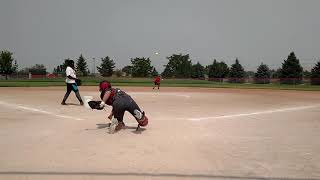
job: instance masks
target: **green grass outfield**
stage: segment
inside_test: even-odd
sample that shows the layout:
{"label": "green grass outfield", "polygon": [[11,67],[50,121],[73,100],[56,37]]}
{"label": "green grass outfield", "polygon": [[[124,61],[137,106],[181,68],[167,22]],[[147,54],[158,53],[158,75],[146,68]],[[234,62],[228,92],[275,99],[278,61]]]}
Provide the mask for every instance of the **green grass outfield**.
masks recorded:
{"label": "green grass outfield", "polygon": [[[225,82],[223,83],[207,81],[207,80],[178,79],[164,79],[161,83],[161,87],[190,87],[213,88],[233,88],[256,89],[272,89],[293,90],[316,91],[320,91],[320,86],[318,86],[307,84],[296,85],[274,84],[256,84],[246,83],[242,84],[236,83],[229,83]],[[50,79],[44,78],[46,79],[32,79],[30,80],[26,79],[22,79],[0,80],[0,87],[36,87],[59,86],[65,86],[65,78],[60,78]],[[104,78],[109,81],[115,86],[133,86],[148,87],[152,87],[153,85],[152,79],[144,78]],[[83,86],[97,86],[102,79],[98,78],[88,77],[82,78]]]}

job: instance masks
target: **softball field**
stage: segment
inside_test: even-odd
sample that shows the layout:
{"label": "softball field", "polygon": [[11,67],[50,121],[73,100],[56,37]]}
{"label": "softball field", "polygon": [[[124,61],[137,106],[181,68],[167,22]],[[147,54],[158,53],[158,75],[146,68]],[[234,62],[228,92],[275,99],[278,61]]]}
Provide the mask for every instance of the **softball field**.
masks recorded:
{"label": "softball field", "polygon": [[[182,88],[163,88],[159,90],[143,87],[120,87],[134,98],[142,110],[144,110],[149,118],[149,125],[139,131],[135,131],[137,123],[131,115],[126,112],[125,121],[127,128],[115,134],[107,134],[109,106],[105,111],[93,111],[80,106],[73,93],[69,97],[67,106],[59,105],[65,92],[65,87],[4,88],[0,88],[0,179],[83,179],[87,180],[106,179],[294,179],[320,179],[320,92],[273,90]],[[80,96],[92,96],[99,101],[98,87],[80,87]]]}

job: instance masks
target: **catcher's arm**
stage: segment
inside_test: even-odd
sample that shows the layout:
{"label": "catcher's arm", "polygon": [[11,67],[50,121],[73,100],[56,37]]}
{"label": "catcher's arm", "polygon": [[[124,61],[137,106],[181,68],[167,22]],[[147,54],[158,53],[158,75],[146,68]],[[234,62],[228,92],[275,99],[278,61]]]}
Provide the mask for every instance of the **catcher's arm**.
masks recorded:
{"label": "catcher's arm", "polygon": [[[102,99],[102,103],[104,104],[108,99],[110,97],[111,91],[107,91]],[[113,116],[113,109],[112,109],[108,117],[108,119],[110,119],[111,120]]]}
{"label": "catcher's arm", "polygon": [[102,99],[105,103],[106,102],[110,96],[111,92],[112,91],[107,91],[104,95]]}
{"label": "catcher's arm", "polygon": [[110,119],[111,120],[113,116],[113,109],[112,109],[109,116],[108,115],[108,119]]}
{"label": "catcher's arm", "polygon": [[110,97],[111,91],[107,91],[104,95],[101,102],[100,107],[104,107],[105,105],[105,103],[108,99]]}

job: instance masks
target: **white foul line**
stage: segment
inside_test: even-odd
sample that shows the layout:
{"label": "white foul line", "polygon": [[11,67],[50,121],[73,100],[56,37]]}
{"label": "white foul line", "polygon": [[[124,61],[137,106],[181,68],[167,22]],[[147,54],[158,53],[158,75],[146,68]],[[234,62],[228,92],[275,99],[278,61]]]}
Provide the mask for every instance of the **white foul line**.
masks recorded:
{"label": "white foul line", "polygon": [[39,113],[46,114],[58,117],[67,119],[80,120],[84,120],[84,119],[72,117],[70,116],[61,115],[55,114],[51,112],[46,111],[39,109],[28,107],[23,106],[21,105],[15,104],[11,104],[1,101],[0,100],[0,104],[14,109],[21,109]]}
{"label": "white foul line", "polygon": [[198,121],[212,119],[216,119],[231,118],[235,117],[250,116],[255,115],[268,114],[280,112],[292,111],[299,110],[308,109],[313,108],[320,107],[319,103],[318,105],[303,106],[297,107],[287,108],[275,110],[262,111],[258,112],[248,113],[239,114],[229,115],[216,116],[210,117],[194,118],[190,118],[187,120],[194,121]]}

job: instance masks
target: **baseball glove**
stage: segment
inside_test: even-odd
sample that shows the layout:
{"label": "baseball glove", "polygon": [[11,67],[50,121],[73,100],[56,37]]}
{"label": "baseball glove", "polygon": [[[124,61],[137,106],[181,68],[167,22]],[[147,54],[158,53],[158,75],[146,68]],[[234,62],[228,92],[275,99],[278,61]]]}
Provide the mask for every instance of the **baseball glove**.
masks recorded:
{"label": "baseball glove", "polygon": [[101,107],[100,106],[101,101],[89,101],[88,103],[91,108],[94,109],[98,110],[102,110],[105,108]]}
{"label": "baseball glove", "polygon": [[82,85],[82,81],[79,79],[74,80],[76,81],[77,86],[81,86]]}

